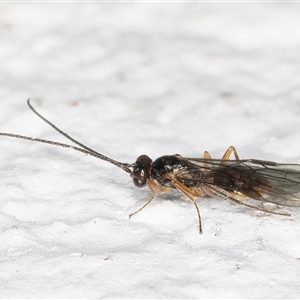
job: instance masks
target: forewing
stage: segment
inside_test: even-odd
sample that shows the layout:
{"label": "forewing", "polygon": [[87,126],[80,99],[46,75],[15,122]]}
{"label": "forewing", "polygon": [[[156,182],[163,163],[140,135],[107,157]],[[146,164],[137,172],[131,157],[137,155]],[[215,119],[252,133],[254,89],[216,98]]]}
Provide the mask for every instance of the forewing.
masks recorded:
{"label": "forewing", "polygon": [[182,158],[187,167],[177,172],[176,177],[179,181],[191,188],[201,187],[201,185],[208,185],[215,186],[228,192],[240,193],[250,198],[258,200],[271,202],[286,206],[300,206],[300,165],[294,164],[280,164],[272,162],[259,160],[223,160],[209,159],[187,158]]}

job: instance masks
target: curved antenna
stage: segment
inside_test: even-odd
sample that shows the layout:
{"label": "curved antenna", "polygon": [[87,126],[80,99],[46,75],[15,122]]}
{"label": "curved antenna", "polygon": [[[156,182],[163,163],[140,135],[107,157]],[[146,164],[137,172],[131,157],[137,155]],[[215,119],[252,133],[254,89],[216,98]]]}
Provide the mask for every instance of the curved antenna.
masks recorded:
{"label": "curved antenna", "polygon": [[0,132],[0,136],[4,136],[22,139],[26,140],[31,141],[39,142],[56,146],[58,146],[75,150],[81,152],[85,154],[90,155],[105,161],[110,162],[110,163],[115,165],[123,170],[128,173],[131,174],[132,172],[130,168],[131,166],[130,164],[122,163],[114,160],[99,153],[95,151],[91,151],[74,146],[67,144],[62,143],[38,138],[25,136],[16,134],[6,133]]}
{"label": "curved antenna", "polygon": [[35,108],[34,109],[30,102],[30,99],[28,99],[27,102],[28,105],[31,110],[40,118],[45,122],[48,124],[62,135],[64,136],[76,144],[85,149],[91,152],[97,153],[99,154],[98,152],[90,148],[76,140],[66,133],[60,129],[51,122],[44,117],[39,113],[37,112]]}
{"label": "curved antenna", "polygon": [[133,167],[131,165],[126,163],[122,163],[104,155],[84,145],[67,134],[57,127],[52,123],[36,111],[30,103],[30,98],[29,100],[28,98],[27,103],[30,109],[39,117],[57,131],[64,136],[81,147],[81,148],[66,144],[52,141],[38,138],[19,135],[18,134],[4,133],[0,132],[0,136],[5,136],[17,138],[31,141],[35,141],[44,143],[57,146],[73,149],[80,152],[96,157],[100,159],[108,162],[115,165],[120,168],[126,172],[130,174],[132,173],[131,167]]}

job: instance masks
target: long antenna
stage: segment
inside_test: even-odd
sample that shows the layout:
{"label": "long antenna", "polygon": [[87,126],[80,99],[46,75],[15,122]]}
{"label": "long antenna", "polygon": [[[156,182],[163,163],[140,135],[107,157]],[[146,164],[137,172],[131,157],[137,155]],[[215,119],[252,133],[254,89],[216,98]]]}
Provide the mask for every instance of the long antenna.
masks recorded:
{"label": "long antenna", "polygon": [[94,152],[99,154],[98,152],[90,148],[76,140],[66,133],[60,129],[51,122],[44,117],[39,113],[37,112],[35,108],[34,109],[30,102],[30,99],[28,99],[27,102],[28,105],[31,110],[40,118],[45,122],[48,124],[62,135],[64,136],[76,144],[85,149],[89,151]]}
{"label": "long antenna", "polygon": [[126,172],[130,174],[132,173],[131,166],[131,165],[126,163],[122,163],[106,156],[82,144],[68,135],[53,124],[41,115],[31,106],[30,101],[28,98],[27,102],[32,111],[57,131],[61,134],[80,146],[81,148],[67,144],[52,141],[38,138],[25,136],[21,135],[8,133],[4,133],[0,132],[0,136],[4,136],[22,139],[26,140],[39,142],[52,145],[73,149],[80,152],[96,157],[100,159],[108,162],[115,165],[120,168]]}

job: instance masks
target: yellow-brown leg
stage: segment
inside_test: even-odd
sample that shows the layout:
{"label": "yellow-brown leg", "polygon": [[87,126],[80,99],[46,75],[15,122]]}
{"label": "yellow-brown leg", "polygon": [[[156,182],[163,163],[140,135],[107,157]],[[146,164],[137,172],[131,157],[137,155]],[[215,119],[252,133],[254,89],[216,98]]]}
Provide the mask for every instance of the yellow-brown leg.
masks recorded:
{"label": "yellow-brown leg", "polygon": [[129,219],[134,215],[141,211],[143,209],[149,204],[150,204],[150,203],[156,196],[157,195],[153,195],[142,207],[133,213],[129,214]]}
{"label": "yellow-brown leg", "polygon": [[235,148],[236,147],[230,146],[225,153],[222,158],[222,160],[229,160],[229,159],[232,154],[233,153],[236,160],[239,160],[239,157]]}
{"label": "yellow-brown leg", "polygon": [[203,156],[205,160],[206,159],[211,159],[212,158],[209,152],[207,151],[205,151]]}
{"label": "yellow-brown leg", "polygon": [[152,194],[152,197],[139,209],[133,213],[129,215],[129,219],[134,215],[141,211],[143,209],[148,205],[149,205],[154,198],[160,193],[169,191],[171,189],[168,187],[162,187],[160,186],[155,182],[151,180],[149,180],[148,179],[147,184]]}
{"label": "yellow-brown leg", "polygon": [[183,184],[176,180],[172,174],[165,176],[171,180],[172,180],[172,184],[182,193],[189,198],[194,205],[196,209],[198,217],[199,227],[199,233],[201,234],[203,233],[202,229],[202,225],[200,211],[196,202],[195,196],[196,197],[202,196],[201,195],[201,189],[192,190]]}
{"label": "yellow-brown leg", "polygon": [[[209,152],[207,151],[205,151],[203,156],[205,160],[206,159],[208,160],[212,159],[212,158]],[[205,173],[209,172],[208,171],[209,164],[205,162],[204,161],[203,166],[204,167],[203,172]],[[205,170],[205,168],[206,168],[208,169]]]}

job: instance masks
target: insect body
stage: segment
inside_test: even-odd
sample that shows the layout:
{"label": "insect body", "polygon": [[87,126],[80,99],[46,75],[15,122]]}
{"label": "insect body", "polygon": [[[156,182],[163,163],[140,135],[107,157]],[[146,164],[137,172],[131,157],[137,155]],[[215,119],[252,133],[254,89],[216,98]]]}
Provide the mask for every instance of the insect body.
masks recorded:
{"label": "insect body", "polygon": [[[142,210],[145,207],[158,195],[171,189],[176,189],[185,195],[194,205],[196,209],[198,217],[200,234],[202,231],[202,223],[199,209],[196,202],[196,198],[203,195],[224,197],[235,203],[244,205],[248,207],[270,213],[270,212],[260,207],[247,204],[244,200],[253,199],[262,202],[270,202],[285,206],[300,206],[300,165],[296,164],[280,164],[268,161],[250,159],[246,160],[241,160],[233,146],[229,147],[221,159],[212,159],[208,152],[204,152],[204,158],[186,158],[178,154],[162,156],[153,161],[146,155],[142,155],[137,158],[136,162],[132,164],[122,163],[112,159],[82,144],[68,135],[38,113],[31,105],[29,99],[27,102],[33,112],[57,131],[81,147],[79,147],[52,141],[7,133],[0,133],[0,135],[5,136],[40,142],[72,149],[83,153],[88,154],[113,164],[130,174],[134,184],[138,187],[148,186],[153,196],[138,210],[130,215],[130,217]],[[288,214],[272,212],[271,213],[282,215],[290,215]],[[229,159],[233,153],[235,159]]]}
{"label": "insect body", "polygon": [[[300,165],[294,164],[280,164],[268,161],[250,159],[246,160],[240,160],[236,152],[235,148],[230,146],[221,160],[209,158],[211,156],[206,151],[203,158],[185,158],[178,154],[170,156],[163,156],[157,159],[152,163],[151,159],[145,155],[139,157],[133,167],[132,177],[134,182],[137,186],[141,187],[147,184],[152,192],[153,196],[138,212],[150,203],[157,194],[170,190],[170,188],[175,188],[181,192],[191,200],[194,204],[198,213],[200,234],[202,230],[200,213],[195,198],[203,195],[224,197],[235,203],[244,205],[248,207],[270,213],[282,215],[288,215],[290,214],[271,212],[261,208],[245,203],[245,200],[252,199],[264,202],[270,202],[285,206],[300,206]],[[232,161],[228,159],[233,152],[236,159]]]}

